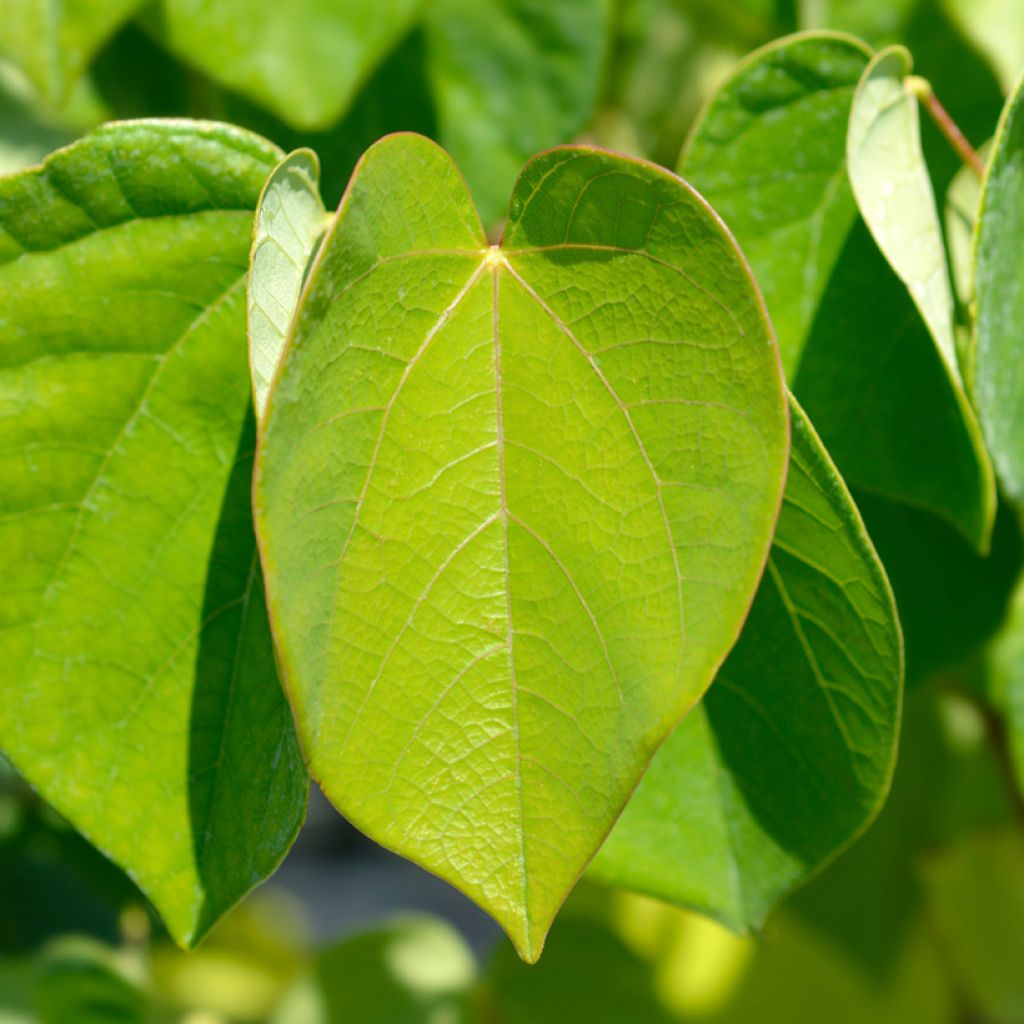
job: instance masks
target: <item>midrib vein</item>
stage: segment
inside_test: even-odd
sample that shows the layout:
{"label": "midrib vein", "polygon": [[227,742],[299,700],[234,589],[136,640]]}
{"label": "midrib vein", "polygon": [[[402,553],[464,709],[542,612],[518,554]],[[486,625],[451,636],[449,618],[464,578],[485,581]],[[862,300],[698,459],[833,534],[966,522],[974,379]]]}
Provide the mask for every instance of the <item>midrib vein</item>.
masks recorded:
{"label": "midrib vein", "polygon": [[509,519],[506,489],[502,381],[502,352],[499,325],[499,280],[501,267],[506,265],[504,259],[500,257],[496,260],[489,259],[486,264],[491,267],[493,283],[492,312],[492,324],[494,359],[497,454],[500,503],[500,515],[502,520],[507,628],[507,644],[511,689],[513,734],[515,745],[515,779],[519,812],[520,870],[522,881],[522,903],[524,939],[527,948],[531,947],[525,844],[525,821],[523,795],[521,743],[518,710],[518,686],[513,645],[514,633],[512,610],[508,529]]}

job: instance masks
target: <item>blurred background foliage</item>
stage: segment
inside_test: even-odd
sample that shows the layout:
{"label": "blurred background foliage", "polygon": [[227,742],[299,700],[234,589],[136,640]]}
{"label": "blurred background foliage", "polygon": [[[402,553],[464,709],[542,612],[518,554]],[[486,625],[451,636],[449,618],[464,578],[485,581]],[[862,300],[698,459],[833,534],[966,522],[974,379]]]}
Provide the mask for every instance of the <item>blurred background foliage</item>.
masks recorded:
{"label": "blurred background foliage", "polygon": [[[1019,521],[1004,508],[990,556],[981,559],[934,516],[865,496],[857,498],[894,584],[907,640],[910,687],[897,777],[887,806],[868,834],[773,914],[762,934],[742,937],[685,910],[585,883],[571,896],[538,966],[524,967],[490,920],[438,880],[372,846],[316,798],[304,831],[279,873],[226,918],[196,953],[175,950],[131,881],[81,839],[0,762],[0,1023],[83,1024],[265,1022],[272,1024],[511,1024],[657,1022],[1022,1022],[1024,1009],[1024,588],[1010,599],[1021,561]],[[463,167],[486,222],[499,233],[504,199],[523,160],[544,147],[584,139],[675,167],[687,131],[723,76],[748,52],[793,30],[826,27],[856,34],[874,46],[901,41],[973,145],[991,137],[1006,93],[1024,62],[1024,0],[402,0],[368,3],[112,2],[70,5],[60,31],[28,0],[1,0],[0,22],[0,174],[28,165],[106,119],[149,116],[209,117],[248,126],[288,149],[308,144],[322,156],[325,200],[335,204],[360,153],[383,133],[412,129],[440,140]],[[944,196],[958,171],[957,158],[926,119],[923,124],[926,157],[938,196]],[[959,245],[955,185],[947,221],[954,252]]]}

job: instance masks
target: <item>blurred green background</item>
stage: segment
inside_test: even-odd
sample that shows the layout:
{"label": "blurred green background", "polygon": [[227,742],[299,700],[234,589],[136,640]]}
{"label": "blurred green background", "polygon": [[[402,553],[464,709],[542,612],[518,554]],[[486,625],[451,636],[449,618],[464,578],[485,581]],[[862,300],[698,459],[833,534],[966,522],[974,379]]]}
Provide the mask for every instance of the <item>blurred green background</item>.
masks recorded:
{"label": "blurred green background", "polygon": [[[891,799],[876,824],[850,850],[773,914],[761,935],[741,937],[686,911],[584,882],[569,900],[538,966],[524,967],[493,923],[453,890],[360,837],[314,792],[307,826],[280,871],[225,919],[197,952],[175,950],[131,881],[85,843],[0,762],[0,1023],[92,1024],[141,1021],[402,1024],[546,1024],[550,1022],[872,1022],[1024,1022],[1024,804],[1012,780],[1003,722],[993,709],[1004,681],[1024,671],[1024,651],[1011,625],[993,647],[950,665],[916,651],[931,673],[908,694],[901,755]],[[316,90],[301,110],[291,81],[269,97],[230,68],[232,37],[205,60],[181,58],[188,34],[166,21],[165,5],[141,6],[99,41],[85,74],[55,86],[17,46],[18,0],[0,0],[0,171],[17,170],[107,119],[146,116],[210,117],[249,126],[287,149],[310,144],[323,159],[325,199],[335,203],[360,152],[383,133],[411,129],[436,138],[457,156],[489,225],[500,229],[502,204],[518,166],[538,148],[584,139],[674,167],[689,126],[724,75],[749,51],[793,30],[827,27],[855,33],[875,46],[902,41],[973,145],[990,138],[1007,90],[1024,62],[1024,0],[439,0],[410,8],[396,36],[359,52],[344,98]],[[925,153],[940,198],[958,169],[957,158],[925,121]],[[304,19],[317,4],[297,4],[284,18]]]}

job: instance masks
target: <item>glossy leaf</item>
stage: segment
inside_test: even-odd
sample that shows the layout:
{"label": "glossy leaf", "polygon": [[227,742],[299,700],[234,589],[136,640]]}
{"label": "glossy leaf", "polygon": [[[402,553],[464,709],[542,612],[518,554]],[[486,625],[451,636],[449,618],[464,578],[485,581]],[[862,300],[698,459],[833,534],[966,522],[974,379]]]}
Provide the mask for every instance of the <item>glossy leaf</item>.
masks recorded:
{"label": "glossy leaf", "polygon": [[259,138],[225,126],[174,121],[116,123],[57,153],[42,167],[0,181],[0,288],[5,296],[0,354],[0,567],[6,584],[0,602],[0,745],[26,779],[83,834],[129,872],[161,912],[173,936],[188,945],[279,862],[303,818],[306,780],[273,663],[248,500],[254,438],[245,361],[244,290],[253,208],[278,152]]}
{"label": "glossy leaf", "polygon": [[307,0],[298,8],[272,0],[159,0],[149,15],[149,25],[168,48],[183,60],[197,66],[214,79],[260,103],[294,127],[305,129],[327,128],[345,112],[365,79],[410,28],[422,0]]}
{"label": "glossy leaf", "polygon": [[907,79],[913,66],[908,50],[896,45],[876,54],[861,78],[850,114],[847,142],[848,167],[851,184],[860,210],[877,244],[907,288],[921,313],[954,380],[959,380],[953,325],[953,304],[942,234],[932,188],[921,147],[918,100]]}
{"label": "glossy leaf", "polygon": [[1007,102],[993,145],[985,181],[975,243],[976,332],[975,371],[975,398],[986,439],[1004,488],[1015,500],[1024,501],[1024,365],[1021,356],[1021,332],[1024,321],[1024,208],[1024,76]]}
{"label": "glossy leaf", "polygon": [[0,11],[0,52],[16,63],[48,101],[57,105],[65,99],[71,87],[109,36],[142,5],[143,0],[66,0],[60,4],[47,0],[6,0]]}
{"label": "glossy leaf", "polygon": [[655,748],[704,690],[739,631],[771,540],[787,449],[786,412],[774,343],[754,283],[732,239],[699,198],[673,175],[647,164],[584,148],[556,149],[529,162],[515,187],[504,243],[490,249],[457,170],[443,152],[417,135],[384,139],[365,155],[316,262],[267,409],[257,471],[256,517],[278,651],[308,761],[330,800],[371,837],[451,881],[500,920],[526,959],[537,959],[553,915],[625,803]]}
{"label": "glossy leaf", "polygon": [[859,834],[876,813],[889,787],[898,729],[902,680],[902,645],[895,606],[885,575],[850,497],[806,417],[794,403],[792,447],[784,503],[766,572],[740,639],[701,704],[666,742],[596,859],[591,871],[600,879],[704,911],[740,930],[760,925],[769,909],[785,894]]}
{"label": "glossy leaf", "polygon": [[247,290],[249,351],[255,413],[259,419],[263,414],[267,392],[284,347],[286,337],[312,257],[328,226],[328,218],[319,191],[319,161],[311,150],[297,150],[285,158],[275,169],[265,184],[256,213]]}
{"label": "glossy leaf", "polygon": [[695,129],[682,163],[682,172],[725,218],[751,262],[778,330],[788,378],[846,481],[898,501],[927,508],[957,525],[976,546],[984,546],[996,502],[991,469],[965,395],[942,361],[905,289],[885,263],[858,216],[846,173],[846,125],[858,74],[867,66],[867,53],[855,40],[829,33],[804,33],[778,42],[752,55],[726,80]]}
{"label": "glossy leaf", "polygon": [[541,150],[573,139],[587,126],[596,106],[608,42],[612,10],[610,0],[431,0],[425,11],[430,52],[428,69],[438,109],[440,140],[462,170],[488,228],[504,214],[509,191],[526,158]]}
{"label": "glossy leaf", "polygon": [[819,303],[858,211],[846,179],[845,141],[847,120],[855,88],[870,58],[870,50],[853,38],[825,32],[791,36],[760,49],[743,61],[717,92],[694,129],[681,160],[681,173],[710,201],[736,235],[754,269],[777,332],[787,374],[794,376]]}
{"label": "glossy leaf", "polygon": [[[956,299],[963,307],[968,307],[973,299],[973,239],[981,196],[982,183],[972,166],[963,165],[954,177],[946,194],[944,214],[947,244],[949,249],[950,266]],[[958,339],[958,354],[963,357],[963,348]],[[961,357],[961,371],[965,370]],[[969,378],[969,373],[964,372],[965,379]]]}

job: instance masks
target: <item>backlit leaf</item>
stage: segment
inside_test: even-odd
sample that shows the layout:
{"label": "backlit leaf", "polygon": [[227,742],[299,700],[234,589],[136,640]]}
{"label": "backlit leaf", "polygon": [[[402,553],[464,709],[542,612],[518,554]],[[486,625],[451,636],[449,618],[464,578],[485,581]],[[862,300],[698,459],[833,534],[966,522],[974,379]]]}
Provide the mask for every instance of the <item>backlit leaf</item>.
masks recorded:
{"label": "backlit leaf", "polygon": [[895,606],[885,575],[850,497],[805,416],[794,403],[791,459],[783,506],[766,572],[740,639],[704,699],[663,746],[590,870],[600,879],[704,911],[738,929],[760,925],[769,909],[785,894],[859,834],[880,808],[891,777],[901,702],[902,646]]}
{"label": "backlit leaf", "polygon": [[276,149],[250,134],[214,124],[170,121],[114,123],[53,156],[44,166],[0,181],[0,454],[0,680],[0,746],[26,779],[100,849],[128,871],[159,909],[171,933],[183,944],[195,942],[221,914],[276,866],[303,819],[306,779],[274,667],[248,499],[254,440],[245,355],[244,290],[253,211],[264,179],[278,157]]}
{"label": "backlit leaf", "polygon": [[851,109],[847,141],[849,177],[858,206],[877,244],[909,291],[924,319],[954,380],[960,379],[953,330],[953,304],[943,240],[932,187],[921,148],[918,100],[907,80],[913,64],[906,48],[896,45],[877,54],[863,74]]}
{"label": "backlit leaf", "polygon": [[70,88],[108,37],[142,4],[143,0],[66,0],[58,4],[50,0],[5,0],[0,10],[0,51],[18,65],[45,98],[54,104],[60,104],[66,97]]}
{"label": "backlit leaf", "polygon": [[383,139],[364,156],[313,270],[267,408],[257,468],[256,518],[281,664],[310,767],[331,800],[371,837],[454,883],[500,920],[526,959],[535,960],[556,910],[619,813],[657,746],[705,689],[739,631],[771,541],[787,452],[786,410],[775,347],[758,293],[735,244],[700,198],[668,171],[584,147],[554,150],[530,161],[514,188],[504,243],[490,248],[457,170],[442,150],[416,135]]}
{"label": "backlit leaf", "polygon": [[247,292],[249,349],[254,405],[257,417],[263,414],[267,391],[280,358],[310,262],[328,225],[328,218],[319,193],[319,161],[311,150],[298,150],[289,155],[275,168],[264,187],[256,213]]}

